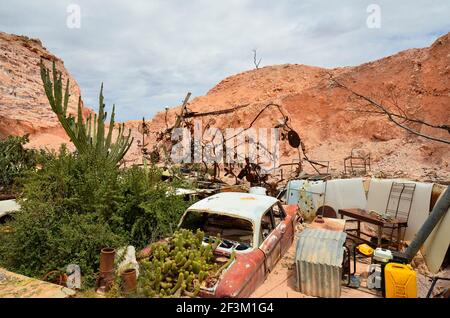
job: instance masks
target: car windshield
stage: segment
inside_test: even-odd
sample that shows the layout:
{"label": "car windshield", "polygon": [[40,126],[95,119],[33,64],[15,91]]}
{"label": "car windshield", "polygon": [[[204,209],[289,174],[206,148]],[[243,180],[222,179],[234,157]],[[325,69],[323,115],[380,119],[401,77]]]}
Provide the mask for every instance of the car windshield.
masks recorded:
{"label": "car windshield", "polygon": [[222,240],[227,241],[227,240],[239,243],[248,247],[252,247],[253,243],[253,227],[250,221],[240,218],[219,214],[197,211],[188,211],[185,215],[179,227],[193,230],[200,229],[205,232],[206,236],[220,237]]}

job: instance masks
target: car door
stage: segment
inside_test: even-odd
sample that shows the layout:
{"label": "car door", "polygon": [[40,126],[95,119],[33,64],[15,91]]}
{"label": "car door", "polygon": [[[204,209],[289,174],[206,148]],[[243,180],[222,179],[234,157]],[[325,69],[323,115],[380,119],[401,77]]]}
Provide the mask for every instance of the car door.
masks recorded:
{"label": "car door", "polygon": [[279,203],[273,207],[274,218],[279,229],[282,237],[280,242],[281,246],[281,256],[288,250],[292,243],[293,239],[294,232],[292,216],[288,215],[287,214],[280,203]]}
{"label": "car door", "polygon": [[276,226],[272,208],[270,208],[265,214],[262,219],[261,224],[261,237],[263,241],[259,248],[262,250],[265,256],[264,264],[266,272],[272,271],[281,255],[281,239],[282,237],[281,226]]}

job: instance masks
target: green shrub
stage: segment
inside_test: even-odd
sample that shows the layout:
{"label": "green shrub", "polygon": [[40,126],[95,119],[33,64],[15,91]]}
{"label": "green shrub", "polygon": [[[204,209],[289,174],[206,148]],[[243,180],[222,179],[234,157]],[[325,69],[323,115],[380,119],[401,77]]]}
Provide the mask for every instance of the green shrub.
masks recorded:
{"label": "green shrub", "polygon": [[0,231],[0,263],[6,267],[24,274],[39,277],[51,270],[61,269],[68,264],[74,262],[80,265],[88,285],[93,283],[92,274],[98,270],[98,260],[100,249],[106,246],[112,246],[117,247],[126,243],[123,231],[114,231],[120,224],[114,217],[114,212],[120,199],[120,193],[117,185],[118,169],[114,167],[109,167],[104,163],[97,161],[91,157],[72,154],[63,149],[57,159],[47,161],[41,169],[29,175],[25,183],[23,196],[20,201],[21,210],[14,214],[14,220],[7,224],[9,231]]}
{"label": "green shrub", "polygon": [[29,173],[24,186],[22,199],[20,200],[21,210],[14,215],[14,219],[0,229],[0,265],[17,272],[40,278],[49,271],[63,268],[70,263],[80,264],[85,288],[92,286],[99,267],[99,254],[102,247],[119,247],[131,244],[138,249],[164,236],[170,235],[178,223],[181,215],[192,202],[187,202],[172,193],[173,184],[160,181],[162,171],[154,166],[143,168],[134,167],[126,170],[119,170],[116,165],[103,161],[97,156],[71,154],[63,147],[58,156],[43,163],[42,169]]}
{"label": "green shrub", "polygon": [[173,192],[173,188],[174,184],[166,183],[160,181],[162,171],[153,166],[149,168],[132,167],[121,174],[120,187],[123,197],[118,209],[118,214],[121,218],[123,222],[123,228],[130,234],[130,242],[137,247],[141,248],[158,239],[172,234],[176,227],[182,214],[193,202],[184,200],[182,196],[176,196]]}
{"label": "green shrub", "polygon": [[49,204],[43,203],[33,208],[27,206],[18,213],[13,221],[9,223],[10,232],[0,234],[0,250],[2,266],[23,274],[40,278],[50,271],[56,269],[63,270],[67,264],[74,263],[80,265],[83,275],[83,287],[93,286],[95,279],[95,274],[99,267],[99,254],[102,247],[109,246],[119,247],[126,242],[122,237],[113,233],[107,223],[101,222],[93,215],[82,215],[58,212]]}
{"label": "green shrub", "polygon": [[34,169],[38,161],[38,152],[35,150],[25,148],[24,146],[29,140],[27,135],[21,137],[11,136],[4,140],[0,140],[0,192],[7,193],[13,192],[15,186],[20,188],[20,180],[26,173],[32,169]]}

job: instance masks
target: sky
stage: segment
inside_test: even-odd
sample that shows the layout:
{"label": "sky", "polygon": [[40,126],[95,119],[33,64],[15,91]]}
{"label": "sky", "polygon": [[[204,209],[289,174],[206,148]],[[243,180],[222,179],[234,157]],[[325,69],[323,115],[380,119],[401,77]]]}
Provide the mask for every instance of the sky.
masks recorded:
{"label": "sky", "polygon": [[308,0],[230,0],[222,1],[200,0],[135,0],[131,1],[43,0],[0,0],[0,31],[39,38],[48,50],[64,60],[65,66],[79,84],[83,99],[88,106],[96,109],[100,84],[104,83],[104,92],[107,108],[116,103],[116,117],[120,121],[153,117],[157,112],[180,104],[189,90],[195,96],[203,95],[225,77],[254,68],[252,52],[255,48],[261,61],[260,67],[269,65],[290,63],[329,67],[356,65],[390,55],[405,49],[429,46],[440,36],[450,31],[450,0],[398,1],[353,0],[329,1]]}

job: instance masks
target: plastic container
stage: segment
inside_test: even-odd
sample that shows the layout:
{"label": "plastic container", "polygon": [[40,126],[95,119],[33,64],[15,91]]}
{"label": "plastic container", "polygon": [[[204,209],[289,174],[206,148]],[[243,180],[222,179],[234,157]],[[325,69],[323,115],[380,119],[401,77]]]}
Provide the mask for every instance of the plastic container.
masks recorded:
{"label": "plastic container", "polygon": [[368,245],[366,244],[361,244],[357,246],[358,251],[362,254],[366,256],[370,256],[374,253],[374,249]]}
{"label": "plastic container", "polygon": [[262,187],[254,186],[256,187],[252,187],[249,189],[249,193],[251,194],[266,195],[267,191],[266,188]]}
{"label": "plastic container", "polygon": [[391,251],[387,249],[380,248],[376,248],[374,252],[373,253],[373,260],[377,261],[378,262],[386,263],[393,259],[393,256]]}
{"label": "plastic container", "polygon": [[401,264],[397,263],[390,263],[385,266],[385,298],[417,298],[416,272],[412,268],[410,265]]}

